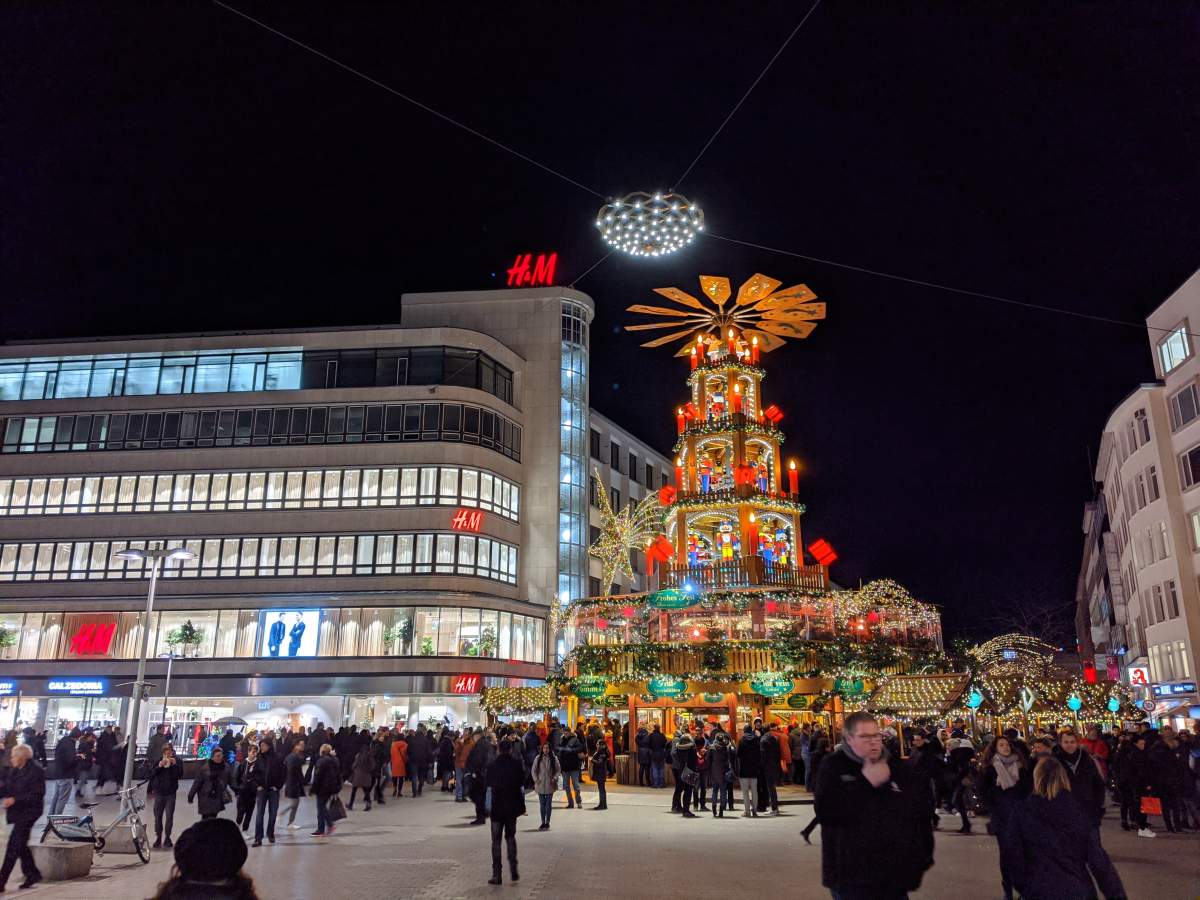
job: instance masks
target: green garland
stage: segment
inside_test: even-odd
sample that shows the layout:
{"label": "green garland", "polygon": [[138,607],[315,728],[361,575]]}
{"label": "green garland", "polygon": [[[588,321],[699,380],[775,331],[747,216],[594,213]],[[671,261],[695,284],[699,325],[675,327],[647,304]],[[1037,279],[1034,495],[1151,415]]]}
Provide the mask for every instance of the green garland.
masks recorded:
{"label": "green garland", "polygon": [[745,420],[742,424],[733,424],[732,415],[701,423],[689,423],[683,434],[678,436],[672,455],[678,457],[686,444],[686,439],[689,435],[701,437],[736,432],[740,432],[747,435],[756,435],[773,439],[782,444],[786,442],[785,434],[772,424],[762,425],[743,414],[738,414]]}
{"label": "green garland", "polygon": [[805,504],[792,500],[780,495],[765,494],[756,490],[744,496],[739,496],[735,488],[698,494],[690,494],[681,496],[666,508],[667,514],[677,509],[705,508],[749,504],[759,507],[769,508],[773,507],[787,511],[803,514],[807,511]]}
{"label": "green garland", "polygon": [[766,370],[761,367],[739,362],[721,363],[699,363],[696,369],[690,372],[687,383],[692,388],[699,377],[715,374],[730,370],[753,377],[757,377],[760,382],[766,378]]}

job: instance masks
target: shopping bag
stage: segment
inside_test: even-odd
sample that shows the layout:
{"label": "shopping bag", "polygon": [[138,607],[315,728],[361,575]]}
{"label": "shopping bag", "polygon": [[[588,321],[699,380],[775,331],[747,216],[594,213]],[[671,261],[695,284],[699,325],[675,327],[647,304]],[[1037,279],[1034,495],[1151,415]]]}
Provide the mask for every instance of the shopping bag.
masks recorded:
{"label": "shopping bag", "polygon": [[685,767],[681,772],[680,778],[686,785],[694,787],[697,784],[699,777],[698,773],[689,767]]}
{"label": "shopping bag", "polygon": [[330,822],[336,822],[346,818],[347,814],[345,807],[339,795],[335,795],[330,798],[327,808],[327,817]]}
{"label": "shopping bag", "polygon": [[1146,815],[1162,816],[1162,806],[1160,798],[1151,796],[1142,796],[1140,802],[1140,812]]}

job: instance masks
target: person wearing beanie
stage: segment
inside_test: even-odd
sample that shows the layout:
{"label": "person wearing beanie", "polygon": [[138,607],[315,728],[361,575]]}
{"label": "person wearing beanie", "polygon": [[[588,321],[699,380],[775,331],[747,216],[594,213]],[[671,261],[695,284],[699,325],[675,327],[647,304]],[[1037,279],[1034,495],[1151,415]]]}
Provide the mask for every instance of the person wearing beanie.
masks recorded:
{"label": "person wearing beanie", "polygon": [[252,880],[240,871],[248,856],[246,844],[236,824],[226,818],[202,819],[184,831],[176,841],[174,849],[175,866],[169,879],[160,885],[155,900],[259,900]]}

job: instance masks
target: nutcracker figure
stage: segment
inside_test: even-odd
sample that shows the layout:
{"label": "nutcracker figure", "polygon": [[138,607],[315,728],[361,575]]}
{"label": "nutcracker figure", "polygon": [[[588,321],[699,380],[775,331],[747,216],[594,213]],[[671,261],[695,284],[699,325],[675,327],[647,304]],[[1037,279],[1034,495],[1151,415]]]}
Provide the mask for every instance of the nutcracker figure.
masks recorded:
{"label": "nutcracker figure", "polygon": [[768,487],[768,476],[766,464],[760,461],[757,466],[757,480],[758,488],[761,493],[767,493]]}
{"label": "nutcracker figure", "polygon": [[786,530],[780,529],[775,532],[775,542],[774,553],[776,564],[785,567],[788,563],[789,548]]}
{"label": "nutcracker figure", "polygon": [[698,537],[694,532],[688,533],[687,546],[687,553],[688,563],[690,567],[695,567],[699,565],[699,558]]}
{"label": "nutcracker figure", "polygon": [[702,493],[706,493],[710,491],[713,466],[711,459],[706,457],[701,460],[699,468],[701,483],[701,489]]}
{"label": "nutcracker figure", "polygon": [[758,552],[767,567],[771,566],[774,556],[774,542],[765,534],[760,534],[758,541],[759,545]]}
{"label": "nutcracker figure", "polygon": [[722,561],[731,561],[734,557],[734,536],[732,532],[732,525],[728,522],[723,522],[719,528],[718,539],[718,544],[720,552],[720,557]]}

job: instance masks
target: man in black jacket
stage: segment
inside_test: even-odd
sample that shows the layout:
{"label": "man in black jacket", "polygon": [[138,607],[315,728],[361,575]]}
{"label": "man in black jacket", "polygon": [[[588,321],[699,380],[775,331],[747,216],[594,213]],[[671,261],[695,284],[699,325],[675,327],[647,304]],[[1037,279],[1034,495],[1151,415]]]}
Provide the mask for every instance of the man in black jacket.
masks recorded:
{"label": "man in black jacket", "polygon": [[5,809],[10,832],[3,863],[0,867],[0,892],[3,889],[19,857],[25,879],[19,887],[28,889],[43,879],[28,844],[32,827],[42,813],[45,790],[45,775],[40,766],[32,760],[32,751],[27,745],[19,744],[11,750],[10,765],[0,786],[0,796],[4,797],[0,804]]}
{"label": "man in black jacket", "polygon": [[432,761],[432,748],[424,723],[418,725],[417,731],[411,736],[408,742],[408,764],[410,775],[412,779],[412,796],[416,797],[422,793],[424,784],[428,778],[429,768]]}
{"label": "man in black jacket", "polygon": [[758,812],[765,812],[769,809],[769,815],[778,816],[778,800],[777,785],[781,776],[781,751],[776,723],[772,724],[762,732],[759,742],[761,766],[759,782]]}
{"label": "man in black jacket", "polygon": [[581,772],[583,753],[583,746],[578,738],[573,732],[565,731],[559,750],[559,758],[567,801],[567,808],[583,808],[581,793]]}
{"label": "man in black jacket", "polygon": [[742,817],[757,817],[758,813],[757,807],[758,803],[757,788],[758,780],[761,770],[761,757],[759,736],[748,723],[744,728],[743,735],[738,744],[736,753],[738,778],[741,788],[744,809]]}
{"label": "man in black jacket", "polygon": [[924,873],[933,863],[933,840],[928,799],[899,760],[889,756],[883,745],[883,736],[873,715],[858,711],[845,718],[843,743],[823,760],[817,773],[815,813],[822,826],[822,883],[840,900],[900,900],[919,887]]}
{"label": "man in black jacket", "polygon": [[53,781],[47,814],[62,814],[70,797],[79,768],[79,760],[77,743],[81,735],[80,729],[75,728],[56,743],[49,776]]}
{"label": "man in black jacket", "polygon": [[261,740],[259,744],[259,754],[252,771],[252,777],[256,785],[256,794],[255,837],[252,847],[261,847],[264,829],[264,812],[268,812],[266,831],[269,842],[275,844],[275,827],[279,805],[280,791],[286,783],[287,774],[284,762],[268,740]]}
{"label": "man in black jacket", "polygon": [[665,783],[664,763],[666,758],[667,737],[662,732],[659,724],[655,723],[647,741],[650,752],[651,780],[653,788],[665,788]]}
{"label": "man in black jacket", "polygon": [[1052,754],[1066,769],[1071,785],[1070,795],[1080,809],[1090,826],[1087,866],[1106,898],[1124,898],[1126,894],[1119,876],[1101,843],[1100,828],[1106,796],[1106,790],[1103,776],[1091,755],[1078,744],[1077,736],[1071,731],[1064,729]]}
{"label": "man in black jacket", "polygon": [[503,738],[497,748],[497,757],[487,769],[486,785],[491,791],[491,804],[490,813],[491,825],[492,877],[488,883],[498,885],[502,883],[502,871],[500,842],[502,835],[505,840],[511,880],[515,882],[519,880],[516,837],[516,819],[526,812],[523,792],[524,770],[522,762],[513,757],[512,749],[516,741],[510,738]]}

